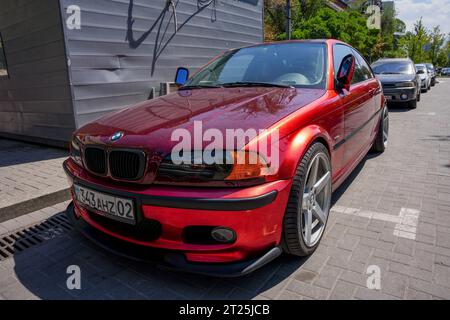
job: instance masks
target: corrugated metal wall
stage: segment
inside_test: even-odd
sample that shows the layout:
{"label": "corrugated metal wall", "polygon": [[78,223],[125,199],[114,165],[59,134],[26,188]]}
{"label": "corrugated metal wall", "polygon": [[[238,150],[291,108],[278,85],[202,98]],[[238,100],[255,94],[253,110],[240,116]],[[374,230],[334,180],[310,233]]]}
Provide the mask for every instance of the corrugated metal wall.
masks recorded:
{"label": "corrugated metal wall", "polygon": [[[67,50],[70,60],[70,71],[77,125],[80,126],[106,113],[148,98],[152,87],[159,91],[159,83],[173,81],[175,71],[178,66],[186,66],[194,71],[216,55],[230,48],[248,45],[263,41],[262,0],[217,0],[213,1],[179,0],[172,1],[176,8],[176,23],[172,8],[166,0],[61,0],[61,8],[64,21],[69,15],[66,11],[68,6],[77,5],[81,8],[81,29],[70,30],[64,23]],[[201,7],[201,3],[210,3],[207,7]],[[175,24],[179,30],[175,33]]]}
{"label": "corrugated metal wall", "polygon": [[63,34],[58,0],[0,0],[0,32],[2,33],[9,72],[9,79],[4,77],[0,78],[0,134],[25,136],[32,140],[43,141],[67,141],[75,127],[64,47]]}

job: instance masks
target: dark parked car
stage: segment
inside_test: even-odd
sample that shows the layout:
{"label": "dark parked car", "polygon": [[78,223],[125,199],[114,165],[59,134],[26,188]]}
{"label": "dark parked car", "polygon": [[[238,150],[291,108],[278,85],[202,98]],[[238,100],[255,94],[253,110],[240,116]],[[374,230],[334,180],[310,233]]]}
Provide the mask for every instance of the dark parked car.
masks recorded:
{"label": "dark parked car", "polygon": [[450,76],[450,68],[442,68],[441,73],[442,76]]}
{"label": "dark parked car", "polygon": [[427,68],[429,73],[431,76],[431,86],[435,86],[436,82],[436,72],[434,67],[433,64],[429,63],[426,63]]}
{"label": "dark parked car", "polygon": [[393,59],[381,59],[372,64],[372,68],[377,77],[382,83],[384,94],[388,102],[401,103],[407,103],[412,108],[416,108],[418,100],[420,102],[421,84],[421,80],[416,71],[414,63],[410,59],[398,58]]}

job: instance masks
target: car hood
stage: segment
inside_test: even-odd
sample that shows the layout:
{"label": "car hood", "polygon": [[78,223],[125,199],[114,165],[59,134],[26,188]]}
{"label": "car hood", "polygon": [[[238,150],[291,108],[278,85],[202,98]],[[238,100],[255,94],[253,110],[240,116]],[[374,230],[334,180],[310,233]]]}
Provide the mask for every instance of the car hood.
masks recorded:
{"label": "car hood", "polygon": [[376,76],[381,82],[382,83],[396,83],[401,82],[412,81],[415,79],[415,75],[401,74],[377,74]]}
{"label": "car hood", "polygon": [[[175,129],[185,129],[194,136],[194,121],[201,121],[203,133],[209,129],[217,129],[224,133],[226,129],[253,129],[257,130],[266,129],[293,112],[309,104],[324,95],[326,91],[317,89],[277,88],[254,87],[256,88],[228,88],[184,90],[151,100],[143,102],[139,104],[105,116],[80,128],[75,134],[85,143],[106,144],[114,144],[114,146],[140,148],[166,153],[170,153],[172,148],[178,141],[172,141],[171,137]],[[111,142],[111,136],[118,132],[123,132],[123,138],[115,142]]]}

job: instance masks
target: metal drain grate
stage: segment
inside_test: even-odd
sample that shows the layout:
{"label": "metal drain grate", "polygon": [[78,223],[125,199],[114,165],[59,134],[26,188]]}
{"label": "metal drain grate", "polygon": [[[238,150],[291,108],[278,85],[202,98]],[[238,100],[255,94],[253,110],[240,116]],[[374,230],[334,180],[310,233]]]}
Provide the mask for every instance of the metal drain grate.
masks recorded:
{"label": "metal drain grate", "polygon": [[56,238],[64,233],[73,229],[73,228],[64,213],[59,213],[42,222],[39,223],[0,237],[0,261],[7,259],[15,254],[37,245],[48,240]]}

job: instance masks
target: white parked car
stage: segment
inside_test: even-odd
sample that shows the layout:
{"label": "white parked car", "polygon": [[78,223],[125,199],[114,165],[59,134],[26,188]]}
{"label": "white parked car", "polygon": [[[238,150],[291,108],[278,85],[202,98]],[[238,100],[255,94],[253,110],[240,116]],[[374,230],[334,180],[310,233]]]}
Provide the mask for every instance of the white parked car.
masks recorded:
{"label": "white parked car", "polygon": [[431,85],[432,77],[428,70],[426,65],[424,64],[416,64],[415,67],[416,67],[416,71],[419,76],[421,80],[421,90],[422,92],[426,92],[431,89]]}

